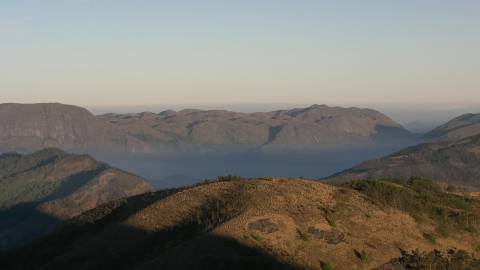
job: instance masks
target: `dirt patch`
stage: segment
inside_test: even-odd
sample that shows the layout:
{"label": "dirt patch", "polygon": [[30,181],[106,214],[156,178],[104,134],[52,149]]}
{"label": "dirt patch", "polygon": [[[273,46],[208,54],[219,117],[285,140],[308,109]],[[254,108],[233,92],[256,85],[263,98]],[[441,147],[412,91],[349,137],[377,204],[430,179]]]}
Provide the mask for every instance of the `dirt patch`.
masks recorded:
{"label": "dirt patch", "polygon": [[310,234],[314,236],[315,238],[323,240],[329,244],[331,244],[335,245],[340,243],[345,240],[345,234],[337,230],[331,229],[333,230],[321,230],[314,227],[309,227],[308,232]]}
{"label": "dirt patch", "polygon": [[268,234],[276,232],[279,230],[279,226],[276,224],[270,221],[270,219],[266,218],[253,222],[248,224],[248,229],[250,230],[254,230],[262,232]]}

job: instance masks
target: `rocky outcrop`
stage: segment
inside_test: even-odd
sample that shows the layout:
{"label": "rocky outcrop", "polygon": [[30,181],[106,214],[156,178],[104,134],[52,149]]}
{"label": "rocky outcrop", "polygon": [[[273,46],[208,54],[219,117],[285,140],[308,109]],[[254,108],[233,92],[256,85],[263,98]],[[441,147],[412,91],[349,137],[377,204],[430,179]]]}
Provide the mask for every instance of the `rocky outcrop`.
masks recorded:
{"label": "rocky outcrop", "polygon": [[74,106],[55,103],[43,104],[0,104],[0,150],[5,151],[32,151],[42,149],[48,147],[57,147],[66,150],[78,152],[143,152],[148,151],[148,145],[137,139],[123,132],[115,126],[96,117],[85,109]]}

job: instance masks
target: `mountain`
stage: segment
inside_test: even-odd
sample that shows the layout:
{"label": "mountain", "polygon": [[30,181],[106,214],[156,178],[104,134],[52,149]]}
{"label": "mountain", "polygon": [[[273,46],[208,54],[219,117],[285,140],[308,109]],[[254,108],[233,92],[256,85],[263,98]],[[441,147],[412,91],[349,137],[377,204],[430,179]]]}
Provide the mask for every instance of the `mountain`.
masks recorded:
{"label": "mountain", "polygon": [[69,221],[60,229],[27,247],[3,254],[0,258],[7,269],[226,269],[368,269],[385,265],[397,265],[402,262],[401,256],[408,256],[400,250],[408,251],[417,249],[421,252],[444,251],[454,248],[478,255],[479,201],[463,196],[446,193],[430,181],[418,178],[403,182],[375,181],[357,181],[341,186],[333,186],[316,181],[277,179],[257,179],[243,180],[236,177],[227,177],[219,181],[210,182],[187,188],[160,191],[116,201],[96,208]]}
{"label": "mountain", "polygon": [[42,149],[48,147],[56,147],[71,151],[86,152],[106,151],[113,152],[143,152],[148,151],[148,146],[139,140],[123,132],[114,126],[98,118],[85,109],[79,107],[55,103],[35,104],[18,104],[9,103],[5,104],[0,104],[0,150],[5,151],[32,151]]}
{"label": "mountain", "polygon": [[55,103],[35,104],[8,104],[0,104],[0,151],[33,151],[48,147],[57,147],[65,150],[84,153],[157,153],[205,150],[267,150],[318,149],[367,145],[374,143],[386,143],[412,142],[416,137],[390,118],[376,111],[368,109],[332,107],[322,105],[314,105],[310,107],[259,113],[241,113],[219,110],[206,111],[187,109],[176,112],[169,110],[157,114],[147,112],[135,114],[109,114],[95,116],[85,109],[79,107]]}
{"label": "mountain", "polygon": [[410,147],[383,158],[364,162],[359,165],[329,177],[328,180],[336,182],[341,182],[359,179],[393,178],[400,179],[407,179],[412,176],[421,176],[456,185],[460,185],[469,187],[480,188],[480,135],[475,136],[451,142],[428,143]]}
{"label": "mountain", "polygon": [[465,114],[453,119],[445,124],[438,127],[427,133],[424,137],[429,140],[441,141],[450,140],[456,140],[461,139],[480,134],[480,114],[473,114]]}
{"label": "mountain", "polygon": [[64,220],[73,217],[104,203],[121,198],[152,191],[151,186],[141,178],[112,167],[107,164],[98,161],[87,155],[72,155],[57,149],[49,148],[26,155],[11,153],[0,155],[0,248],[8,248],[23,244],[53,229]]}
{"label": "mountain", "polygon": [[199,110],[165,111],[158,114],[145,112],[137,114],[107,114],[99,117],[121,128],[124,132],[161,150],[236,149],[264,149],[262,150],[329,148],[366,144],[374,142],[387,142],[411,141],[415,136],[388,117],[376,111],[368,109],[332,107],[320,105],[314,105],[310,107],[287,110],[282,110],[263,113],[241,113],[219,110],[203,111]]}

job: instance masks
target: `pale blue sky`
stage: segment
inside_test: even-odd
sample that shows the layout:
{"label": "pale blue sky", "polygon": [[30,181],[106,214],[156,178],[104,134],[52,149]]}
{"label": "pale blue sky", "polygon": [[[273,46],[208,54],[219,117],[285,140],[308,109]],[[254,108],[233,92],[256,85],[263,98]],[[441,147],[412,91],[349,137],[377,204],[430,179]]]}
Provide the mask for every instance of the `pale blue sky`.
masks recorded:
{"label": "pale blue sky", "polygon": [[86,105],[101,105],[187,103],[234,103],[263,102],[349,104],[384,103],[470,103],[480,101],[480,0],[448,0],[309,1],[295,0],[218,1],[102,0],[1,0],[0,5],[0,102],[39,102],[50,101]]}

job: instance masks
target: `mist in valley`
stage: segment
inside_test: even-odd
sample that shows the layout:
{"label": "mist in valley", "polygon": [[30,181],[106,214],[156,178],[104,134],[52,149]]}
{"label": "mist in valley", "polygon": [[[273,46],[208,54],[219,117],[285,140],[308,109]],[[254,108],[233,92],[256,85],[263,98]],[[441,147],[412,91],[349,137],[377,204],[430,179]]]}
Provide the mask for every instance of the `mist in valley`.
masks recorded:
{"label": "mist in valley", "polygon": [[[436,106],[425,106],[416,104],[406,105],[370,104],[363,106],[358,105],[353,107],[371,107],[379,110],[401,124],[417,137],[412,137],[406,134],[406,138],[401,134],[388,134],[382,138],[377,138],[377,143],[355,146],[334,147],[330,149],[303,151],[298,150],[293,151],[270,152],[261,150],[239,151],[230,151],[226,150],[198,152],[175,152],[152,154],[100,154],[96,157],[124,170],[137,174],[147,179],[158,189],[190,185],[208,179],[213,179],[219,176],[229,174],[247,177],[301,177],[313,179],[320,179],[349,168],[367,160],[379,158],[393,153],[408,146],[412,146],[422,142],[421,135],[439,125],[461,114],[480,110],[480,106],[474,105],[453,106],[445,104]],[[305,106],[305,104],[256,103],[252,104],[192,104],[133,106],[101,107],[90,107],[89,109],[96,114],[102,114],[110,112],[119,113],[135,113],[146,111],[157,113],[168,109],[179,110],[187,108],[192,108],[205,110],[212,109],[223,109],[247,113],[268,111]]]}
{"label": "mist in valley", "polygon": [[259,151],[200,153],[184,153],[137,155],[132,154],[126,155],[98,155],[97,158],[107,161],[111,165],[139,175],[150,181],[158,189],[176,187],[194,184],[207,179],[214,179],[219,176],[231,174],[246,177],[283,177],[317,179],[323,178],[356,165],[363,161],[378,158],[392,153],[406,146],[406,142],[400,143],[396,142],[389,145],[383,145],[346,148],[340,149],[309,151],[292,151],[277,153],[271,153]]}

